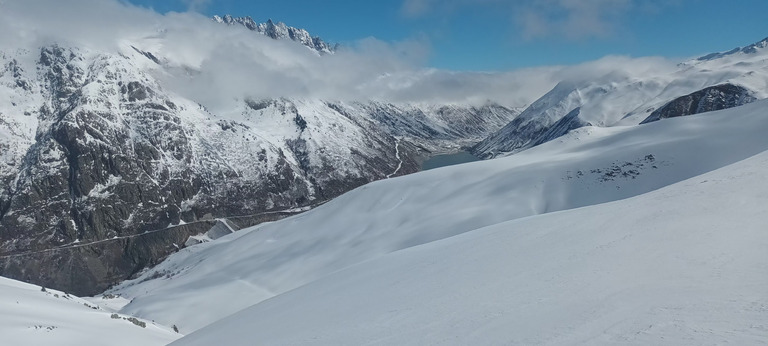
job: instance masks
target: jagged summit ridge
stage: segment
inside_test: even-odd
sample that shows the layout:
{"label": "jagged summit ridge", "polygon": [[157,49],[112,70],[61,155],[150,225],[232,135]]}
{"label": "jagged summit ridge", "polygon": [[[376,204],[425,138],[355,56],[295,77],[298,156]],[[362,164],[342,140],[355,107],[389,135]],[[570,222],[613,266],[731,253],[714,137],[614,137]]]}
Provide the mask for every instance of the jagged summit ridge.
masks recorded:
{"label": "jagged summit ridge", "polygon": [[698,58],[697,61],[707,61],[721,58],[739,53],[748,54],[755,54],[760,50],[768,47],[768,36],[766,38],[758,42],[748,45],[744,47],[737,47],[729,51],[723,52],[712,53]]}
{"label": "jagged summit ridge", "polygon": [[252,31],[254,31],[276,40],[289,39],[293,41],[298,42],[311,49],[323,54],[332,54],[338,47],[330,45],[317,36],[314,37],[306,30],[289,26],[282,22],[275,23],[270,19],[264,23],[257,23],[250,16],[240,17],[234,17],[229,15],[220,16],[216,15],[212,17],[215,22],[231,25],[241,25]]}

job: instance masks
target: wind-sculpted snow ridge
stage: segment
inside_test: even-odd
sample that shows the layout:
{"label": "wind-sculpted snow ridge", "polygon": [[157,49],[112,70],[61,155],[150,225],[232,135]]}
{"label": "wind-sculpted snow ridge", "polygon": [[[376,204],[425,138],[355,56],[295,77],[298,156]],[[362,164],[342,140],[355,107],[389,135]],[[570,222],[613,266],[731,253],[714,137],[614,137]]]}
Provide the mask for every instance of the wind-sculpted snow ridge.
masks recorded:
{"label": "wind-sculpted snow ridge", "polygon": [[[101,345],[165,345],[182,336],[169,327],[161,326],[149,321],[109,311],[91,302],[63,292],[0,277],[0,332],[3,337],[3,345],[80,345],[84,344]],[[116,300],[120,297],[109,296],[99,300]]]}
{"label": "wind-sculpted snow ridge", "polygon": [[[721,93],[718,97],[736,100],[732,102],[721,102],[725,107],[702,107],[703,112],[736,106],[755,100],[768,98],[768,50],[764,49],[766,41],[762,41],[745,48],[744,54],[726,54],[718,58],[693,60],[675,65],[653,64],[649,67],[638,67],[628,66],[621,72],[614,71],[571,78],[560,83],[548,93],[533,103],[509,124],[475,146],[471,151],[481,158],[490,158],[520,151],[552,139],[552,127],[578,109],[578,124],[605,127],[638,124],[671,101],[696,92],[706,93],[708,88],[720,85],[733,85],[725,94]],[[681,113],[674,116],[686,115]]]}
{"label": "wind-sculpted snow ridge", "polygon": [[[433,170],[368,184],[302,215],[242,231],[199,246],[184,249],[135,280],[125,282],[112,290],[132,300],[122,311],[166,324],[176,324],[186,334],[237,311],[321,279],[335,272],[407,248],[425,244],[507,221],[634,197],[733,163],[768,149],[767,101],[759,101],[741,107],[638,126],[609,128],[587,127],[577,129],[558,139],[508,157]],[[600,220],[620,218],[623,214],[605,214]],[[575,218],[561,225],[576,225],[579,219]],[[203,314],[190,313],[192,308],[207,311]],[[542,254],[547,254],[547,248],[539,248]],[[440,256],[431,261],[442,262]]]}

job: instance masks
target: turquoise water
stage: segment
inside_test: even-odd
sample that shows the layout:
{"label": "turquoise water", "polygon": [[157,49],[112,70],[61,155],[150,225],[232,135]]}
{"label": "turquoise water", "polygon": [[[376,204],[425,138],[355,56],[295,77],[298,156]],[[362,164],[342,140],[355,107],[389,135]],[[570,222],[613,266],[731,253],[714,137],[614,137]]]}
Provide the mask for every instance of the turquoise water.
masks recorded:
{"label": "turquoise water", "polygon": [[466,151],[456,153],[452,154],[438,155],[432,157],[426,160],[422,165],[422,170],[427,170],[442,167],[465,163],[470,162],[479,161],[479,158]]}

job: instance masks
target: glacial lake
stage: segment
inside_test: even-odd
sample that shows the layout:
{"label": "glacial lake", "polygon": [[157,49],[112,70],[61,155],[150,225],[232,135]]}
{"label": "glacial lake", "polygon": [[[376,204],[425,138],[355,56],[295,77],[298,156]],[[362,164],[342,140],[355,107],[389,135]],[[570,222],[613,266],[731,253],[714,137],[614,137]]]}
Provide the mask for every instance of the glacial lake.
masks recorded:
{"label": "glacial lake", "polygon": [[451,154],[437,155],[432,157],[428,159],[422,164],[421,169],[424,170],[428,170],[448,166],[477,161],[481,159],[464,150],[460,152]]}

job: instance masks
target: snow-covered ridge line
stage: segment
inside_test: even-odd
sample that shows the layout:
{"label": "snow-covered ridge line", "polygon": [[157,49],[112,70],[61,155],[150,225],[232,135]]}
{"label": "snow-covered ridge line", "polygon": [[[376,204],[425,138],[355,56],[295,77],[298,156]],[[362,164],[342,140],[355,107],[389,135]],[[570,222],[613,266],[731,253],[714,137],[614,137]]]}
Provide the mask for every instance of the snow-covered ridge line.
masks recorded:
{"label": "snow-covered ridge line", "polygon": [[306,30],[298,28],[291,27],[282,22],[275,23],[270,19],[264,23],[256,23],[250,16],[240,17],[234,17],[230,15],[219,16],[216,15],[211,18],[214,22],[230,25],[240,24],[250,30],[274,39],[288,39],[300,43],[309,48],[322,54],[331,54],[337,49],[338,45],[332,46],[323,41],[320,37],[310,35]]}
{"label": "snow-covered ridge line", "polygon": [[718,59],[726,57],[740,53],[743,54],[754,54],[763,49],[768,48],[768,37],[760,41],[743,47],[737,47],[729,51],[713,53],[700,57],[695,60],[699,61],[705,61]]}

